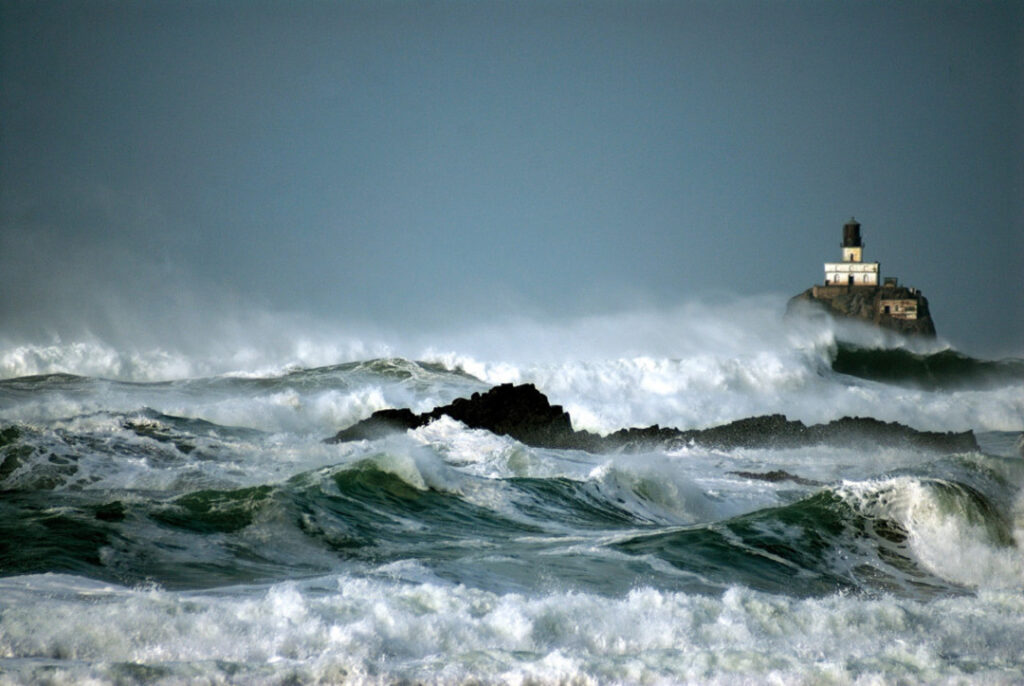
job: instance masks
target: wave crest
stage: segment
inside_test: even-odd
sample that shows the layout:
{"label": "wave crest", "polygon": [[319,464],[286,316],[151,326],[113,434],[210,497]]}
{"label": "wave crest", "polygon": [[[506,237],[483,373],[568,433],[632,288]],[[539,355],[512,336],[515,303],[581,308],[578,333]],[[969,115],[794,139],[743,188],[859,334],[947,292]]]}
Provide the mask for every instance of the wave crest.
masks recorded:
{"label": "wave crest", "polygon": [[980,492],[963,483],[941,479],[903,476],[879,481],[845,482],[836,492],[859,515],[873,522],[883,522],[890,538],[903,539],[914,559],[927,570],[953,583],[975,588],[1016,588],[1024,586],[1024,555],[1015,544],[1013,525],[1003,513]]}

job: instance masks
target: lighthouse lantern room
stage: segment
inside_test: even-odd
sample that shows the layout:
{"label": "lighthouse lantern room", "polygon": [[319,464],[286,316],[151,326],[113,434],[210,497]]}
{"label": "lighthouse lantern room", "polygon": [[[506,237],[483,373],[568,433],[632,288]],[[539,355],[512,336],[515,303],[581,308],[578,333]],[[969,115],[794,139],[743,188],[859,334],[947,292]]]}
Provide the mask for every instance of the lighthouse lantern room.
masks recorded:
{"label": "lighthouse lantern room", "polygon": [[842,262],[829,262],[824,265],[826,286],[869,286],[876,287],[879,283],[879,262],[863,262],[863,247],[860,234],[860,224],[852,217],[843,227],[842,256]]}

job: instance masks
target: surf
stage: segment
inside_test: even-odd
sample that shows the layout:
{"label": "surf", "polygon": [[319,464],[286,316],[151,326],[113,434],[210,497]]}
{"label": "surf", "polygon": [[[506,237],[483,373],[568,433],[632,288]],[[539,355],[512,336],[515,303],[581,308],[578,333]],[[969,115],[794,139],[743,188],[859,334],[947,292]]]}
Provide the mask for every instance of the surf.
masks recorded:
{"label": "surf", "polygon": [[[94,357],[70,344],[9,355],[0,389],[0,660],[8,681],[208,681],[274,683],[288,679],[373,683],[397,681],[732,682],[900,679],[908,683],[980,679],[1013,683],[1024,669],[1020,659],[1024,469],[1014,447],[1024,414],[1018,383],[990,383],[981,358],[934,386],[848,374],[833,367],[844,349],[833,329],[783,327],[762,304],[726,302],[719,307],[690,305],[667,312],[628,313],[552,324],[531,321],[384,346],[278,348],[241,356],[192,350],[165,367],[127,346]],[[836,443],[711,445],[694,440],[600,451],[533,445],[443,416],[404,431],[332,445],[322,440],[386,408],[426,413],[499,383],[530,383],[571,414],[573,427],[606,437],[623,428],[657,425],[690,431],[779,412],[808,426],[856,415],[938,432],[972,430],[978,445],[946,451],[849,437]],[[931,366],[940,350],[907,348]],[[753,313],[749,326],[730,317]]]}

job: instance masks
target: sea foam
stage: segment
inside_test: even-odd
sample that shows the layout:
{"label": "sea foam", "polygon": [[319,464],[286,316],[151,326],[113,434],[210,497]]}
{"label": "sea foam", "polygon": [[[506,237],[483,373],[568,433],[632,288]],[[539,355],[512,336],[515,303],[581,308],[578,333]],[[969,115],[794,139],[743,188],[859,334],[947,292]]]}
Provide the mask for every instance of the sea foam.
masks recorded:
{"label": "sea foam", "polygon": [[[345,576],[279,584],[242,593],[205,593],[123,589],[56,575],[0,579],[0,606],[5,611],[0,653],[6,657],[6,680],[31,680],[45,674],[52,683],[72,683],[91,678],[117,680],[129,664],[144,664],[164,682],[177,683],[199,678],[229,683],[338,680],[354,683],[380,683],[394,680],[613,683],[702,683],[797,682],[870,683],[895,680],[913,684],[970,680],[1007,684],[1017,682],[1024,668],[1017,638],[1024,632],[1024,602],[1018,592],[987,591],[975,598],[948,598],[922,603],[840,597],[800,600],[735,588],[718,598],[639,588],[619,599],[574,592],[554,593],[541,597],[493,593],[428,581],[413,585]],[[32,660],[11,660],[15,656],[37,656]]]}
{"label": "sea foam", "polygon": [[907,537],[907,544],[917,562],[932,573],[951,582],[974,588],[997,589],[1024,589],[1024,557],[1018,544],[1024,537],[1019,516],[1013,521],[1004,521],[998,512],[982,495],[962,484],[907,476],[888,479],[857,482],[845,482],[838,492],[861,514],[893,522]]}

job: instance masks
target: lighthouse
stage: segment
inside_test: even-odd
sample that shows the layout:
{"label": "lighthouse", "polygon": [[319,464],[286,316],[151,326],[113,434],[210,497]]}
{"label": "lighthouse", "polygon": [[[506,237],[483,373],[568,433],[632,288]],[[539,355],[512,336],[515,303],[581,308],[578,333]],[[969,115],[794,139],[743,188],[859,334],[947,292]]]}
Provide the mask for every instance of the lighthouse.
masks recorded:
{"label": "lighthouse", "polygon": [[843,226],[841,248],[841,261],[824,263],[825,285],[815,285],[789,300],[787,314],[801,312],[807,303],[812,305],[812,312],[822,310],[834,317],[860,320],[907,335],[936,336],[935,327],[929,312],[927,300],[918,289],[900,285],[896,277],[881,279],[879,262],[864,262],[860,225],[853,217]]}
{"label": "lighthouse", "polygon": [[863,262],[863,246],[860,233],[860,224],[852,217],[843,227],[843,239],[841,244],[842,262],[828,262],[824,264],[826,286],[837,286],[858,287],[862,286],[877,287],[879,283],[880,266],[878,262]]}

